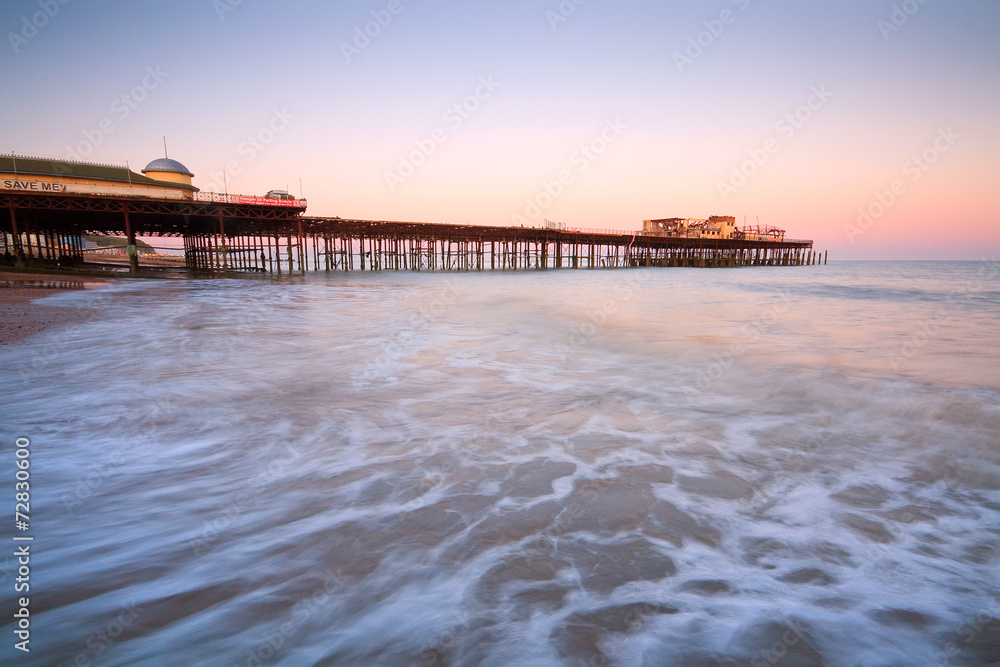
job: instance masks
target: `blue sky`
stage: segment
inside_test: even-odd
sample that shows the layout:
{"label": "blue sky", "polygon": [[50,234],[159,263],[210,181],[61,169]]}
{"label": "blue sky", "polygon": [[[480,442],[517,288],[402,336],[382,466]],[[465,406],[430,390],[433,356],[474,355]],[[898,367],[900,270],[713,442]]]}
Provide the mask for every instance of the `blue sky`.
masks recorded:
{"label": "blue sky", "polygon": [[[287,185],[296,194],[300,177],[313,215],[494,224],[556,220],[578,227],[636,229],[646,217],[727,215],[778,225],[843,257],[979,258],[1000,251],[998,179],[1000,143],[1000,3],[984,0],[802,2],[750,0],[693,3],[517,1],[484,5],[454,2],[283,2],[212,0],[161,2],[6,1],[0,9],[0,60],[4,86],[0,151],[58,157],[74,152],[88,159],[141,166],[161,154],[164,135],[172,157],[194,170],[196,186],[219,191],[223,169],[229,191],[256,194]],[[927,150],[934,161],[911,176],[905,166]],[[903,192],[881,211],[878,198],[899,181]],[[777,129],[781,117],[799,112],[793,134]],[[377,36],[354,44],[357,32],[366,28]],[[581,161],[581,149],[589,145],[602,150]],[[880,213],[859,228],[864,210]],[[622,129],[607,142],[608,122]],[[937,139],[950,128],[951,144]]]}

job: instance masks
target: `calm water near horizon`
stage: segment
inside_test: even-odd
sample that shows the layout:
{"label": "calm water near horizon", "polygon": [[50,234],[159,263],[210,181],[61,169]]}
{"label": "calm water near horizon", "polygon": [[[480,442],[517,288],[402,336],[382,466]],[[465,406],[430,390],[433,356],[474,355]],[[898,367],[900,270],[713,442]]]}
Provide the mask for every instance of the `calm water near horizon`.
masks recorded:
{"label": "calm water near horizon", "polygon": [[[12,510],[15,437],[31,439],[32,504],[31,655],[13,650],[13,624],[2,627],[0,664],[51,665],[705,665],[981,665],[1000,659],[1000,265],[991,262],[833,262],[827,267],[573,271],[467,274],[315,274],[300,278],[136,282],[45,297],[44,304],[104,309],[103,318],[45,332],[22,345],[0,348],[0,422],[4,441],[0,492]],[[16,565],[9,532],[0,562],[0,609],[14,609]]]}

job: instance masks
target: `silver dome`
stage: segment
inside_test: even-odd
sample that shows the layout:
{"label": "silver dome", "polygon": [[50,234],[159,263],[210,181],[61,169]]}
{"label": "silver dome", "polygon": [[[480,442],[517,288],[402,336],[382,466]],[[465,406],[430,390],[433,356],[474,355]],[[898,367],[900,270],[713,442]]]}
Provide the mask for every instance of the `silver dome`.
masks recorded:
{"label": "silver dome", "polygon": [[153,172],[159,172],[176,173],[188,176],[195,176],[185,166],[177,161],[167,158],[159,158],[149,163],[142,171],[142,173]]}

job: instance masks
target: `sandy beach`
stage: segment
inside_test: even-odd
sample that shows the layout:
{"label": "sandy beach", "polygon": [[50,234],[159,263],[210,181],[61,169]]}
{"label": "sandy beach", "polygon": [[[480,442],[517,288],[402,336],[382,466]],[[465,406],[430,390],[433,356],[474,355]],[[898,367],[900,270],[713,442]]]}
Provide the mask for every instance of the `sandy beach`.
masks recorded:
{"label": "sandy beach", "polygon": [[112,279],[98,277],[75,275],[21,272],[9,270],[0,270],[0,345],[13,345],[49,327],[81,321],[96,315],[97,311],[37,303],[38,300],[58,292],[95,288],[112,283]]}

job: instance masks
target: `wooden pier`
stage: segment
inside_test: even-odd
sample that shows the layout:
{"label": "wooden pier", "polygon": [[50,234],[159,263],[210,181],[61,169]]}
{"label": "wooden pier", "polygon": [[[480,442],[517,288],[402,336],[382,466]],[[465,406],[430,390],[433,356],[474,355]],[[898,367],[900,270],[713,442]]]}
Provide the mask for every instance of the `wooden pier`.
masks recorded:
{"label": "wooden pier", "polygon": [[[574,230],[358,220],[304,216],[305,207],[291,206],[280,207],[211,201],[146,199],[127,197],[0,192],[0,205],[9,209],[9,220],[0,219],[1,253],[9,253],[22,259],[67,264],[82,261],[83,235],[125,236],[134,249],[136,236],[183,236],[186,268],[202,272],[252,271],[279,274],[298,274],[310,271],[505,271],[647,267],[681,267],[796,266],[824,263],[825,258],[813,250],[813,241],[687,238],[605,230]],[[130,249],[133,273],[138,271],[138,255]]]}
{"label": "wooden pier", "polygon": [[314,271],[500,271],[650,267],[804,266],[821,262],[820,255],[813,251],[813,241],[785,240],[780,242],[727,239],[666,238],[635,233],[604,231],[565,231],[546,229],[302,217],[293,229],[270,229],[263,233],[249,229],[232,230],[227,237],[215,232],[184,236],[188,267],[194,270],[250,270],[281,274]]}

